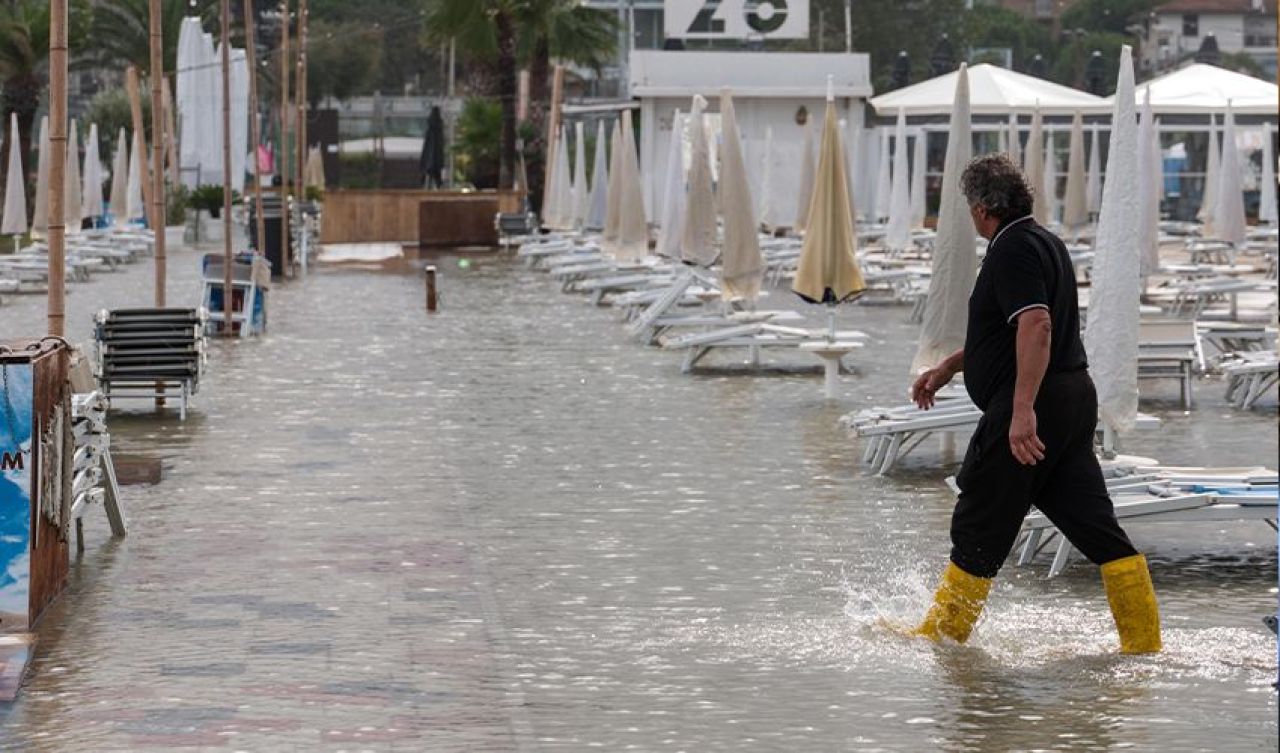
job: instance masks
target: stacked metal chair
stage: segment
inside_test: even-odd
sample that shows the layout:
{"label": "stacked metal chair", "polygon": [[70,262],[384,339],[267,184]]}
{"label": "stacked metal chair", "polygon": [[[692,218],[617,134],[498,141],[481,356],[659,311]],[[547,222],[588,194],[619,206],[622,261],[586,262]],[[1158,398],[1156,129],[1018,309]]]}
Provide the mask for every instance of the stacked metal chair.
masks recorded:
{"label": "stacked metal chair", "polygon": [[188,401],[198,390],[205,359],[207,313],[202,309],[180,308],[148,308],[101,311],[96,318],[96,376],[101,393],[110,406],[123,399],[178,400],[180,409],[180,418],[185,419]]}

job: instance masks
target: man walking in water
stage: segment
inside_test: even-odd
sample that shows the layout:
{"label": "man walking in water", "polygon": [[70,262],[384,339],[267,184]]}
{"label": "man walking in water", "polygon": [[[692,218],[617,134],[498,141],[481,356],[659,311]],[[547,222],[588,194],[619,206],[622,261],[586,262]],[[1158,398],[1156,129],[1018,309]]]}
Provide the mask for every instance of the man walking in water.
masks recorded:
{"label": "man walking in water", "polygon": [[1097,398],[1080,336],[1075,271],[1063,242],[1032,219],[1032,194],[1020,169],[1002,154],[979,157],[967,166],[960,180],[977,232],[990,242],[969,302],[965,347],[918,377],[912,387],[912,399],[920,408],[931,408],[937,391],[963,370],[966,389],[983,414],[971,440],[956,481],[961,491],[951,522],[952,551],[934,604],[915,633],[929,638],[965,641],[979,616],[993,579],[1010,551],[1029,508],[1034,504],[1088,559],[1101,566],[1102,579],[1120,637],[1122,653],[1149,653],[1161,650],[1158,610],[1147,565],[1117,522],[1093,446],[1097,415]]}

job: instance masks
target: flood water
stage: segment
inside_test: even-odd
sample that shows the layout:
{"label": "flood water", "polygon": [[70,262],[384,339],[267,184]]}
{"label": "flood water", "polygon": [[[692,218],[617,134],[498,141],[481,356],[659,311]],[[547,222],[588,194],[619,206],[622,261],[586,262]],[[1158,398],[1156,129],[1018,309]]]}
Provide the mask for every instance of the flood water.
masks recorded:
{"label": "flood water", "polygon": [[[462,267],[441,256],[442,312],[428,318],[419,267],[326,267],[271,294],[268,338],[214,343],[205,380],[186,422],[142,411],[111,415],[116,451],[163,458],[164,483],[125,488],[131,535],[112,543],[101,510],[87,516],[88,551],[73,564],[72,585],[44,618],[31,676],[17,703],[0,710],[0,747],[15,750],[491,751],[614,750],[754,751],[1277,750],[1276,642],[1260,620],[1277,605],[1276,536],[1262,523],[1133,526],[1130,534],[1149,557],[1161,606],[1166,650],[1155,657],[1121,657],[1096,568],[1077,559],[1061,577],[1046,581],[1047,562],[1004,569],[971,644],[958,648],[902,639],[880,623],[922,616],[947,555],[950,504],[936,447],[925,447],[894,477],[868,477],[857,441],[836,425],[842,412],[903,401],[915,333],[904,308],[849,307],[840,323],[873,334],[835,404],[822,400],[820,375],[807,369],[746,376],[724,355],[705,376],[681,375],[678,356],[629,342],[614,313],[560,293],[552,280],[501,255]],[[1224,405],[1221,382],[1200,381],[1191,414],[1176,408],[1176,384],[1156,387],[1169,400],[1143,406],[1166,419],[1160,431],[1128,437],[1124,450],[1173,464],[1276,465],[1276,403],[1245,414]],[[147,304],[152,271],[141,265],[76,288],[68,299],[71,335],[86,338],[95,307]],[[43,332],[43,298],[7,299],[0,312],[7,336]],[[171,302],[196,302],[196,256],[173,254]]]}

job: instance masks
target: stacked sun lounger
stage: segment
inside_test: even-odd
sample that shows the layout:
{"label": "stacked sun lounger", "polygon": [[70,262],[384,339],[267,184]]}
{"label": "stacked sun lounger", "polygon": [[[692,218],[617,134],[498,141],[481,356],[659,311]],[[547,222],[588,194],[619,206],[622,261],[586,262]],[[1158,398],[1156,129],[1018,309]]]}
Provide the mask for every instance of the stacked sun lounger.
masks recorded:
{"label": "stacked sun lounger", "polygon": [[110,436],[107,430],[106,416],[108,402],[101,392],[95,390],[87,393],[72,393],[72,425],[74,441],[71,517],[76,523],[78,549],[84,550],[82,522],[86,510],[94,504],[103,506],[114,534],[118,536],[124,535],[126,527],[110,450]]}
{"label": "stacked sun lounger", "polygon": [[1239,353],[1221,362],[1220,368],[1227,381],[1226,398],[1229,403],[1243,410],[1250,409],[1280,382],[1280,359],[1275,351]]}
{"label": "stacked sun lounger", "polygon": [[100,312],[96,319],[96,376],[103,396],[113,408],[116,401],[128,399],[178,399],[180,408],[180,417],[185,418],[189,397],[197,392],[204,364],[206,315],[202,309],[174,308],[150,308],[146,309],[126,309]]}
{"label": "stacked sun lounger", "polygon": [[[1276,530],[1278,492],[1276,472],[1264,468],[1204,468],[1137,466],[1123,471],[1107,481],[1117,517],[1127,527],[1136,523],[1262,520]],[[1055,577],[1066,567],[1074,548],[1042,513],[1034,512],[1026,518],[1018,546],[1018,565],[1026,565],[1056,540],[1057,546],[1047,577]]]}

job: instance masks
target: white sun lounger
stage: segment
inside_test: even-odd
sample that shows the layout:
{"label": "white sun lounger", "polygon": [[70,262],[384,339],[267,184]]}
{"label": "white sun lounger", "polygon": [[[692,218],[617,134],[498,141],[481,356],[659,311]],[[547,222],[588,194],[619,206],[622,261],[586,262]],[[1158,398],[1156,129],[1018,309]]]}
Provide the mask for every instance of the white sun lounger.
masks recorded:
{"label": "white sun lounger", "polygon": [[1242,353],[1223,363],[1221,368],[1227,381],[1226,400],[1241,410],[1249,410],[1266,394],[1280,382],[1280,359],[1274,351],[1253,353]]}
{"label": "white sun lounger", "polygon": [[[682,373],[690,373],[701,359],[714,350],[734,348],[751,350],[751,364],[758,365],[758,354],[762,349],[779,348],[796,350],[801,344],[827,342],[829,332],[804,329],[762,322],[755,322],[716,328],[710,331],[676,336],[664,336],[659,338],[659,344],[666,350],[684,350],[686,354],[682,367]],[[868,335],[857,331],[836,331],[834,342],[846,344],[851,348],[859,347]]]}

